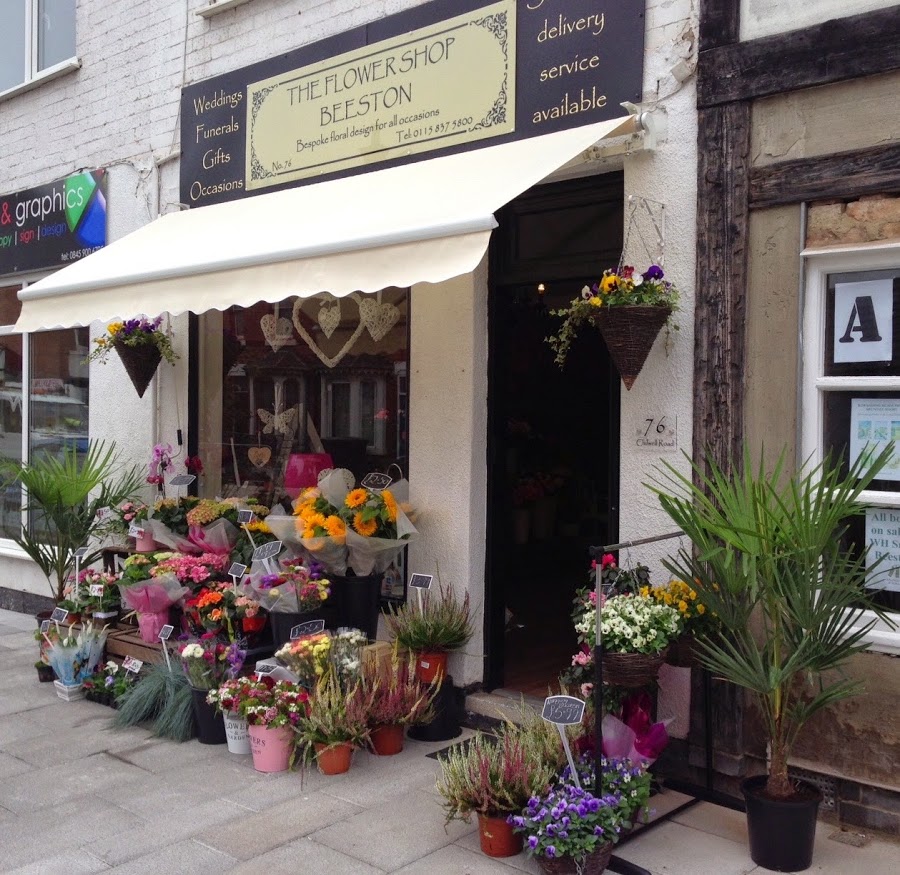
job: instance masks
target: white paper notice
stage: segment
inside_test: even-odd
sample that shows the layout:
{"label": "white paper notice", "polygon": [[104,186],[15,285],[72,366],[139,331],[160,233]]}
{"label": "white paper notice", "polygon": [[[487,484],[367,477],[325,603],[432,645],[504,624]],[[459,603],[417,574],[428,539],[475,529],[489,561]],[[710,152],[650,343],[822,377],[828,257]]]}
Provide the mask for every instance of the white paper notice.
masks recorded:
{"label": "white paper notice", "polygon": [[867,557],[870,569],[866,579],[866,586],[873,589],[900,591],[900,509],[882,508],[866,508],[866,522],[865,541],[868,548]]}
{"label": "white paper notice", "polygon": [[893,349],[892,325],[893,321],[893,279],[889,279],[835,284],[834,363],[883,362],[892,361]]}
{"label": "white paper notice", "polygon": [[850,466],[865,452],[870,459],[876,456],[892,441],[896,443],[898,451],[879,475],[878,479],[900,481],[900,399],[882,399],[856,398],[851,400],[850,445]]}

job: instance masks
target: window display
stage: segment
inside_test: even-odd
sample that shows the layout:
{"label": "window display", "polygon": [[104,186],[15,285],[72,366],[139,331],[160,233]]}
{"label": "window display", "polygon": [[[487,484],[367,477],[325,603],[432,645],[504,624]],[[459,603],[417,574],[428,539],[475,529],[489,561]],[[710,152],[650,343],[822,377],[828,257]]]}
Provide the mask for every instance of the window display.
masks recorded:
{"label": "window display", "polygon": [[406,471],[407,448],[408,290],[392,288],[373,294],[354,293],[341,299],[327,294],[204,314],[201,318],[200,435],[199,453],[205,464],[200,493],[207,495],[255,497],[266,506],[292,502],[303,488],[316,484],[319,471],[332,467],[350,469],[358,483],[369,471],[385,471],[393,464]]}

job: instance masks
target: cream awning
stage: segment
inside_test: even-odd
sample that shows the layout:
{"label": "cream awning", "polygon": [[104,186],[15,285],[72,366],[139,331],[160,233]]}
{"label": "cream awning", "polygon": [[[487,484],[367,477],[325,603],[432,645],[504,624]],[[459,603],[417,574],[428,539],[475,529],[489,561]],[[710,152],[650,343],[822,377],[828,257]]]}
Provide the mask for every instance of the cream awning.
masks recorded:
{"label": "cream awning", "polygon": [[89,324],[92,320],[209,310],[327,292],[337,296],[423,282],[436,283],[474,270],[485,253],[495,221],[493,213],[601,139],[634,131],[634,118],[628,117],[363,174],[166,215],[19,292],[23,305],[15,330],[26,331]]}

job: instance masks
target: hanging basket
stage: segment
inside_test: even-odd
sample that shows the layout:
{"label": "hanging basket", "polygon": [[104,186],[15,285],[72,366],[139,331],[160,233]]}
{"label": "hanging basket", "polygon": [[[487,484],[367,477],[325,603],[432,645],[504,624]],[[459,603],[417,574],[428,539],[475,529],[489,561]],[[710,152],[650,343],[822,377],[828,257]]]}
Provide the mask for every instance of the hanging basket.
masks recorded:
{"label": "hanging basket", "polygon": [[574,875],[574,873],[581,873],[581,875],[601,875],[609,864],[613,852],[614,844],[610,842],[600,846],[583,859],[580,869],[572,858],[566,856],[550,859],[542,856],[537,858],[539,866],[543,872],[552,875]]}
{"label": "hanging basket", "polygon": [[611,359],[627,389],[631,389],[660,331],[672,312],[670,307],[647,305],[600,307],[594,315],[595,322],[607,346]]}
{"label": "hanging basket", "polygon": [[162,359],[161,351],[153,344],[142,344],[138,346],[130,346],[123,343],[114,341],[114,346],[139,396],[143,396]]}
{"label": "hanging basket", "polygon": [[602,660],[603,679],[606,684],[622,687],[633,688],[646,686],[657,678],[660,669],[667,657],[668,647],[659,654],[602,652]]}

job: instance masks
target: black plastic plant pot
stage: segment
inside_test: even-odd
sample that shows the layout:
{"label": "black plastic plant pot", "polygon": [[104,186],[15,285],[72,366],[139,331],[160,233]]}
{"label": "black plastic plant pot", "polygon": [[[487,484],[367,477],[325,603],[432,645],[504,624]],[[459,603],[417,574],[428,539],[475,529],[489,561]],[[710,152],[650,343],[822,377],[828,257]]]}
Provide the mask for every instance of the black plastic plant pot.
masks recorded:
{"label": "black plastic plant pot", "polygon": [[741,787],[745,799],[751,859],[758,865],[777,872],[796,872],[808,869],[812,862],[818,808],[822,798],[821,792],[815,786],[799,781],[799,793],[794,797],[784,800],[770,798],[764,794],[767,777],[763,775],[749,778],[742,782]]}
{"label": "black plastic plant pot", "polygon": [[407,733],[410,738],[420,741],[441,741],[448,740],[458,737],[461,733],[462,706],[457,691],[454,686],[452,677],[447,676],[441,685],[434,699],[435,718],[429,723],[412,726]]}
{"label": "black plastic plant pot", "polygon": [[223,716],[216,712],[216,708],[205,701],[209,690],[192,688],[192,702],[198,741],[203,744],[215,745],[223,744],[227,741]]}
{"label": "black plastic plant pot", "polygon": [[336,576],[331,578],[331,595],[329,600],[334,599],[338,614],[338,626],[356,628],[364,632],[370,640],[376,640],[379,614],[382,573],[365,576]]}

